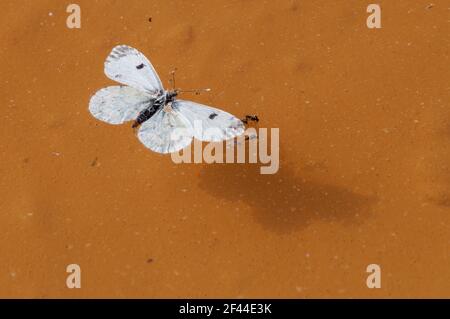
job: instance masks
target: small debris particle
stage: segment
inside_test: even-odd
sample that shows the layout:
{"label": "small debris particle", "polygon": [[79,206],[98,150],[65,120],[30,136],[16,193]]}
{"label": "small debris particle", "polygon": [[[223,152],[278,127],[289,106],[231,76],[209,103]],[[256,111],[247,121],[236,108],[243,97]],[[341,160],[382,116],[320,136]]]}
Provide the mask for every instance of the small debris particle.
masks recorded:
{"label": "small debris particle", "polygon": [[96,166],[98,161],[98,157],[94,157],[96,158],[91,162],[91,166],[94,167]]}

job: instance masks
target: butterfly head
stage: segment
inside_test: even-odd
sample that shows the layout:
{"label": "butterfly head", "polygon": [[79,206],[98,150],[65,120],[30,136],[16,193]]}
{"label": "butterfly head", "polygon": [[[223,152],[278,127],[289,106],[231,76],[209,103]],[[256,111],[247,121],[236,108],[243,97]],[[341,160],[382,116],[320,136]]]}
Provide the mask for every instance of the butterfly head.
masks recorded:
{"label": "butterfly head", "polygon": [[178,95],[178,90],[174,89],[176,90],[172,90],[166,91],[166,95],[165,97],[166,103],[168,103],[174,101],[176,96]]}

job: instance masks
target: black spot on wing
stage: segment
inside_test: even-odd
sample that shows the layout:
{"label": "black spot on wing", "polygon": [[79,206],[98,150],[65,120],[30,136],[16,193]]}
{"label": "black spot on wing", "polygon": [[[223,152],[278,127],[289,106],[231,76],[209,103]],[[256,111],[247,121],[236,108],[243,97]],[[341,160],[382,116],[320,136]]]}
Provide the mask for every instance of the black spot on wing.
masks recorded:
{"label": "black spot on wing", "polygon": [[136,67],[137,69],[141,69],[144,68],[145,65],[143,63],[137,66]]}
{"label": "black spot on wing", "polygon": [[218,117],[218,114],[213,112],[213,114],[212,112],[209,116],[209,119],[213,120],[217,115]]}

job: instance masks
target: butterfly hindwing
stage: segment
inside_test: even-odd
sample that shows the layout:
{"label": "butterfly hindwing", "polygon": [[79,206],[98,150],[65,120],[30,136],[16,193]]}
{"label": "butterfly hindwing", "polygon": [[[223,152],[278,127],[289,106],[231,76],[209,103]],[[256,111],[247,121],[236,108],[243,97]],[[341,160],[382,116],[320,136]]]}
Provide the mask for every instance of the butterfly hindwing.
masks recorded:
{"label": "butterfly hindwing", "polygon": [[192,128],[189,121],[182,115],[174,110],[167,112],[163,109],[161,109],[148,120],[142,124],[139,130],[138,135],[139,140],[148,148],[159,153],[170,153],[178,151],[189,145],[192,141],[193,135]]}
{"label": "butterfly hindwing", "polygon": [[128,86],[109,86],[98,91],[91,97],[89,105],[89,112],[96,118],[110,124],[121,124],[127,121],[134,120],[140,112],[152,102],[152,96],[144,92]]}

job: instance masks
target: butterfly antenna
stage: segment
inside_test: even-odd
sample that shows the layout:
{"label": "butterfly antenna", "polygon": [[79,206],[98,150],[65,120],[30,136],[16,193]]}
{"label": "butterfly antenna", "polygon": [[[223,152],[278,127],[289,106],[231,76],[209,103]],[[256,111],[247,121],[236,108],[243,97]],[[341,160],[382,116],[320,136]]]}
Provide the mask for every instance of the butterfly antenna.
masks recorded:
{"label": "butterfly antenna", "polygon": [[208,92],[212,90],[209,88],[200,88],[202,89],[198,89],[182,90],[177,90],[177,92],[182,93],[196,93],[194,94],[198,95],[202,92]]}
{"label": "butterfly antenna", "polygon": [[177,69],[175,67],[175,69],[171,71],[171,75],[172,77],[170,81],[172,85],[172,87],[175,91],[175,73]]}

